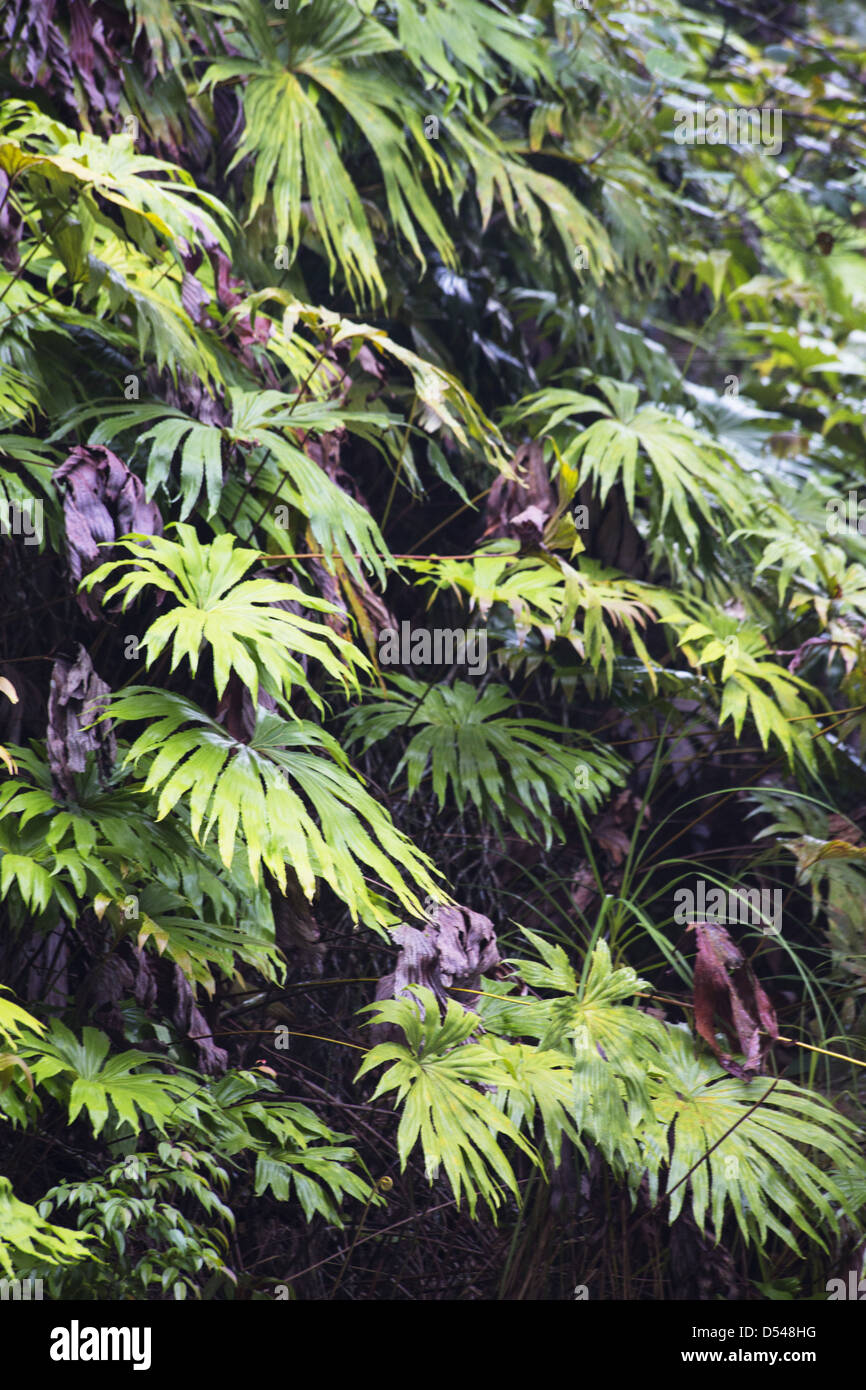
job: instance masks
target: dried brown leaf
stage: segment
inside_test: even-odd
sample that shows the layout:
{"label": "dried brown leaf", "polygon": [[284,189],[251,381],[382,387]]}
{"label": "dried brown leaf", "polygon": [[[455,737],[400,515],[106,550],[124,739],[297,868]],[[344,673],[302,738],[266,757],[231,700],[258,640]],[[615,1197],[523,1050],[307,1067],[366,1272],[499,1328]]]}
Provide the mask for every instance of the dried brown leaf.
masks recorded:
{"label": "dried brown leaf", "polygon": [[95,752],[102,776],[107,776],[116,757],[116,742],[110,721],[93,723],[105,709],[110,687],[95,673],[89,656],[83,646],[79,646],[79,654],[74,664],[64,660],[54,662],[50,685],[46,742],[49,766],[56,786],[63,796],[73,797],[75,790],[73,773],[85,771],[87,753]]}
{"label": "dried brown leaf", "polygon": [[[54,481],[63,494],[63,506],[70,571],[75,582],[110,557],[98,546],[132,532],[150,535],[162,533],[162,519],[156,504],[145,500],[144,485],[112,451],[102,446],[80,446],[73,449],[54,474]],[[87,595],[78,595],[79,606],[88,617],[96,617]]]}
{"label": "dried brown leaf", "polygon": [[[406,985],[419,984],[431,990],[444,1010],[451,990],[457,991],[456,998],[463,1008],[471,1010],[477,1002],[477,995],[472,995],[479,987],[482,974],[489,974],[501,963],[494,925],[485,915],[457,905],[431,905],[425,926],[421,929],[405,924],[393,930],[392,935],[400,950],[395,970],[380,980],[376,993],[376,1000],[407,996]],[[391,1036],[387,1024],[376,1030],[379,1037]]]}
{"label": "dried brown leaf", "polygon": [[[773,1040],[779,1036],[775,1012],[765,991],[756,978],[751,967],[722,924],[714,922],[696,922],[688,929],[696,931],[698,947],[694,973],[694,1000],[697,1031],[707,1042],[722,1065],[730,1074],[749,1080],[759,1071],[768,1046],[766,1034]],[[716,1017],[721,1022],[727,1035],[746,1057],[742,1065],[720,1049],[716,1037]]]}

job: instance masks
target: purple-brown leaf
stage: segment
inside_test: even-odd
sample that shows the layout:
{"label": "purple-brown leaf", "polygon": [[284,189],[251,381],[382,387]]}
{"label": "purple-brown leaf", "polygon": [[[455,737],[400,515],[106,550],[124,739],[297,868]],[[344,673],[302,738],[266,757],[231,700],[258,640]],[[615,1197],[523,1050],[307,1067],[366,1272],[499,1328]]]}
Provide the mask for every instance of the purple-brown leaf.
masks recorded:
{"label": "purple-brown leaf", "polygon": [[[76,582],[109,557],[99,546],[132,532],[151,535],[162,533],[162,518],[155,503],[146,501],[143,484],[117,455],[104,446],[81,446],[73,449],[53,475],[58,489],[64,482],[63,505],[69,563],[72,577]],[[78,604],[88,617],[96,617],[86,595],[78,595]]]}
{"label": "purple-brown leaf", "polygon": [[[776,1039],[779,1035],[775,1012],[766,993],[756,978],[750,964],[744,957],[723,925],[713,922],[697,922],[692,925],[697,937],[698,949],[694,973],[695,1020],[698,1033],[707,1041],[723,1067],[731,1074],[749,1080],[759,1071],[768,1046],[767,1038]],[[728,1037],[746,1057],[742,1065],[720,1050],[716,1037],[716,1017],[720,1021]]]}
{"label": "purple-brown leaf", "polygon": [[116,757],[116,743],[110,721],[93,723],[104,710],[110,687],[95,673],[89,656],[83,646],[79,646],[79,652],[75,664],[60,659],[54,663],[50,685],[46,739],[48,762],[56,787],[66,797],[75,796],[74,773],[85,771],[87,753],[95,753],[103,776],[107,776]]}

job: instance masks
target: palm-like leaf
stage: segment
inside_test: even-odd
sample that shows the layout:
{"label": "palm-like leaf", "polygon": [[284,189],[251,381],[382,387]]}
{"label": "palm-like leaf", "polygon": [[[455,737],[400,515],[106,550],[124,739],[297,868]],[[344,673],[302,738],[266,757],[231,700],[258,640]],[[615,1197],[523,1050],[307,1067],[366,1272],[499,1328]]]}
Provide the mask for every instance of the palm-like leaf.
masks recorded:
{"label": "palm-like leaf", "polygon": [[340,1227],[339,1205],[345,1195],[361,1201],[377,1201],[367,1181],[353,1168],[359,1161],[355,1149],[345,1142],[350,1136],[335,1132],[305,1105],[281,1099],[277,1083],[257,1072],[232,1072],[206,1088],[194,1091],[184,1109],[184,1125],[204,1142],[237,1159],[246,1156],[254,1160],[253,1180],[256,1197],[270,1191],[279,1202],[296,1196],[308,1221],[317,1214]]}
{"label": "palm-like leaf", "polygon": [[[655,612],[656,598],[664,598],[664,591],[635,583],[582,557],[575,566],[557,556],[541,560],[511,555],[500,549],[467,561],[434,559],[403,562],[439,590],[452,586],[467,593],[471,604],[484,619],[497,604],[510,613],[518,643],[531,631],[538,632],[546,647],[557,638],[567,640],[596,673],[602,663],[609,683],[617,650],[617,629],[626,632],[654,688],[657,675],[641,636],[642,629]],[[583,621],[582,629],[574,622],[579,612]]]}
{"label": "palm-like leaf", "polygon": [[[0,270],[6,312],[13,318],[27,312],[34,322],[50,322],[39,311],[63,275],[75,296],[76,308],[66,312],[69,322],[93,322],[102,336],[121,343],[128,334],[118,326],[108,329],[102,321],[122,308],[131,316],[141,361],[153,348],[159,365],[196,371],[205,381],[220,377],[218,344],[197,331],[182,301],[183,252],[203,235],[211,246],[228,248],[224,228],[231,216],[217,199],[199,189],[189,173],[154,157],[137,154],[128,138],[116,135],[105,142],[90,134],[80,134],[41,114],[26,102],[5,103],[0,130],[0,168],[15,177],[17,194],[29,225],[36,230],[27,257],[47,246],[52,254],[39,256],[32,264],[46,280],[49,295],[41,294],[23,280]],[[61,312],[56,300],[48,304],[48,316]],[[91,309],[94,319],[79,314],[78,305]]]}
{"label": "palm-like leaf", "polygon": [[[550,215],[571,260],[576,243],[591,247],[593,276],[599,280],[614,264],[607,234],[562,182],[522,163],[518,151],[506,145],[473,110],[479,92],[498,89],[498,75],[489,53],[516,62],[529,81],[548,72],[548,65],[534,37],[509,17],[476,3],[444,4],[436,15],[425,14],[422,29],[415,5],[395,4],[402,45],[376,17],[336,0],[290,0],[285,33],[268,27],[255,0],[222,0],[213,9],[238,25],[242,57],[230,56],[208,67],[201,89],[228,82],[244,81],[245,132],[233,162],[254,156],[251,218],[271,194],[278,238],[298,246],[305,184],[315,227],[333,270],[338,260],[353,291],[385,296],[371,230],[362,201],[344,166],[336,132],[347,115],[379,161],[390,220],[423,264],[420,230],[446,262],[453,262],[453,246],[423,179],[460,195],[468,173],[474,176],[483,223],[488,223],[496,195],[514,228],[519,215],[537,245],[545,212]],[[425,112],[443,112],[460,103],[448,126],[453,142],[446,154],[434,149],[423,130]],[[448,78],[451,102],[443,108],[425,68]],[[445,50],[445,34],[464,76],[460,76]],[[330,101],[340,113],[329,123],[324,114]]]}
{"label": "palm-like leaf", "polygon": [[491,1035],[483,1038],[483,1045],[499,1059],[510,1074],[512,1081],[508,1088],[501,1087],[493,1093],[493,1099],[518,1129],[532,1132],[536,1119],[540,1120],[545,1141],[557,1167],[560,1162],[563,1138],[567,1138],[579,1151],[584,1152],[575,1121],[572,1059],[561,1052],[522,1044],[514,1044]]}
{"label": "palm-like leaf", "polygon": [[8,1279],[16,1276],[12,1260],[14,1255],[17,1265],[23,1260],[22,1268],[28,1268],[37,1261],[53,1264],[67,1264],[86,1258],[89,1253],[88,1241],[92,1239],[91,1235],[75,1233],[44,1220],[37,1208],[17,1199],[7,1178],[0,1175],[0,1268]]}
{"label": "palm-like leaf", "polygon": [[[0,1038],[8,1044],[13,1043],[19,1038],[24,1030],[40,1033],[44,1030],[44,1026],[24,1009],[10,1000],[0,997]],[[0,996],[9,992],[7,987],[0,985]]]}
{"label": "palm-like leaf", "polygon": [[540,1006],[528,1006],[521,1028],[540,1037],[540,1045],[572,1053],[573,1077],[573,1114],[578,1131],[591,1137],[617,1172],[624,1174],[641,1161],[634,1130],[641,1115],[649,1121],[653,1115],[646,1069],[665,1039],[662,1027],[656,1019],[622,1003],[644,985],[629,967],[614,968],[605,941],[596,945],[585,980],[578,981],[563,949],[526,930],[525,935],[544,962],[522,960],[515,962],[523,978],[534,987],[556,990],[558,996]]}
{"label": "palm-like leaf", "polygon": [[424,1149],[428,1179],[432,1183],[442,1165],[459,1204],[464,1189],[473,1214],[480,1194],[494,1210],[502,1202],[504,1185],[517,1199],[519,1192],[513,1170],[496,1138],[505,1137],[534,1159],[534,1151],[509,1119],[476,1086],[514,1087],[514,1074],[491,1049],[466,1041],[478,1026],[478,1019],[449,999],[443,1022],[434,994],[421,986],[412,986],[424,1010],[423,1020],[417,1002],[406,999],[385,1001],[366,1007],[375,1012],[374,1022],[396,1024],[404,1030],[407,1044],[385,1043],[374,1046],[361,1065],[356,1080],[383,1062],[393,1063],[379,1081],[372,1099],[396,1090],[395,1104],[405,1100],[398,1131],[398,1150],[403,1170],[419,1137]]}
{"label": "palm-like leaf", "polygon": [[809,707],[798,691],[819,699],[816,689],[769,658],[771,648],[759,626],[718,610],[699,600],[683,597],[681,605],[674,604],[665,614],[664,621],[677,625],[679,642],[692,666],[703,666],[721,661],[721,702],[719,724],[732,719],[735,736],[739,738],[747,713],[752,719],[765,749],[771,735],[778,739],[791,763],[797,755],[811,770],[816,771],[814,739],[805,726],[809,716]]}
{"label": "palm-like leaf", "polygon": [[853,1216],[849,1200],[826,1169],[826,1162],[863,1180],[866,1172],[855,1147],[856,1127],[819,1096],[787,1081],[758,1077],[748,1083],[725,1072],[710,1056],[697,1056],[687,1031],[669,1027],[661,1062],[651,1077],[656,1123],[645,1127],[642,1137],[653,1196],[657,1193],[658,1169],[671,1152],[666,1190],[671,1193],[669,1220],[675,1220],[685,1201],[687,1172],[694,1218],[702,1230],[709,1208],[718,1238],[726,1212],[732,1210],[744,1239],[764,1244],[769,1230],[793,1250],[799,1250],[792,1226],[820,1244],[825,1244],[813,1223],[818,1215],[830,1230],[839,1230],[839,1209]]}
{"label": "palm-like leaf", "polygon": [[[159,896],[162,891],[179,894],[187,913],[197,917],[201,930],[207,935],[207,923],[239,923],[245,914],[236,894],[221,880],[207,854],[192,848],[182,824],[156,823],[138,792],[117,783],[117,776],[105,787],[93,760],[76,779],[76,798],[60,803],[53,794],[52,774],[46,760],[31,750],[15,750],[22,774],[0,786],[0,854],[14,856],[4,891],[14,882],[24,900],[32,909],[34,892],[44,883],[54,913],[77,919],[83,902],[93,906],[99,917],[107,913],[118,931],[133,930],[135,919],[126,900],[144,884],[141,900],[158,912],[166,905]],[[258,934],[253,931],[248,943],[255,954]],[[32,874],[31,863],[41,868],[44,878]],[[261,969],[265,959],[256,959]]]}
{"label": "palm-like leaf", "polygon": [[[0,432],[0,506],[7,508],[13,505],[21,509],[24,515],[36,516],[34,503],[41,508],[48,523],[44,528],[45,536],[36,538],[42,543],[45,539],[56,543],[58,532],[56,521],[59,509],[51,484],[53,461],[50,449],[44,442],[28,435]],[[0,373],[0,379],[5,373],[5,366]]]}
{"label": "palm-like leaf", "polygon": [[585,248],[588,269],[593,280],[600,283],[616,266],[608,235],[603,226],[560,181],[523,163],[516,153],[504,147],[489,128],[469,112],[464,110],[461,122],[453,124],[452,134],[474,176],[483,225],[489,222],[496,198],[502,206],[513,230],[528,234],[538,251],[541,247],[545,213],[549,216],[559,236],[567,260],[572,263],[576,247]]}
{"label": "palm-like leaf", "polygon": [[172,671],[185,656],[195,674],[203,643],[211,647],[216,691],[221,697],[233,670],[257,701],[260,682],[271,695],[288,700],[293,685],[300,685],[320,709],[323,704],[307,677],[299,657],[313,658],[345,685],[358,685],[355,666],[370,667],[369,658],[326,626],[273,606],[287,601],[326,613],[338,612],[334,605],[298,590],[295,586],[261,578],[242,581],[245,574],[261,558],[258,552],[237,546],[231,533],[224,533],[208,546],[201,545],[191,525],[179,524],[177,543],[158,536],[120,542],[131,558],[107,562],[84,579],[87,589],[122,570],[127,570],[106,593],[107,600],[123,591],[125,606],[149,586],[174,596],[178,604],[150,625],[144,642],[151,665],[168,643],[172,642]]}
{"label": "palm-like leaf", "polygon": [[818,1095],[784,1081],[761,1077],[748,1082],[733,1077],[700,1052],[686,1029],[664,1024],[625,1001],[647,986],[627,967],[613,968],[607,943],[599,941],[579,982],[563,949],[525,931],[542,961],[515,960],[520,975],[533,987],[556,992],[542,1002],[504,1007],[482,1000],[480,1012],[490,1030],[515,1029],[540,1039],[541,1047],[569,1048],[574,1058],[574,1119],[578,1131],[592,1138],[616,1171],[626,1175],[634,1192],[647,1172],[653,1197],[658,1198],[660,1170],[666,1168],[671,1222],[680,1214],[689,1187],[694,1217],[702,1229],[710,1202],[717,1237],[727,1211],[732,1210],[745,1239],[764,1243],[769,1229],[796,1250],[790,1224],[819,1241],[813,1223],[817,1214],[833,1229],[838,1229],[837,1205],[850,1214],[850,1204],[822,1163],[863,1176],[866,1166],[854,1147],[856,1128]]}
{"label": "palm-like leaf", "polygon": [[486,78],[493,84],[497,83],[499,65],[515,68],[529,79],[543,76],[550,68],[542,44],[531,42],[524,15],[519,19],[478,0],[443,0],[433,9],[420,10],[416,0],[387,0],[385,8],[396,14],[399,45],[416,66],[429,68],[444,82],[471,88],[473,77]]}
{"label": "palm-like leaf", "polygon": [[304,303],[286,292],[268,290],[251,297],[248,303],[275,301],[285,305],[289,328],[299,321],[331,345],[345,344],[354,349],[366,346],[386,359],[398,364],[409,374],[419,406],[419,423],[426,431],[445,428],[466,448],[472,439],[482,446],[486,461],[511,476],[506,446],[498,427],[490,420],[458,377],[399,343],[380,328],[346,319],[330,309]]}
{"label": "palm-like leaf", "polygon": [[[362,739],[364,749],[404,727],[414,732],[391,780],[407,769],[409,796],[413,796],[430,766],[434,793],[442,807],[450,790],[461,813],[470,801],[485,820],[498,827],[504,818],[527,838],[537,838],[539,827],[548,842],[554,833],[562,839],[563,830],[552,809],[553,798],[562,801],[581,821],[600,806],[612,788],[624,782],[625,765],[613,755],[598,748],[574,749],[550,735],[567,735],[568,731],[552,723],[514,714],[515,703],[502,687],[492,686],[479,693],[468,681],[427,689],[423,683],[395,675],[393,692],[384,700],[373,701],[351,712],[347,724],[348,739]],[[586,776],[576,776],[582,764]]]}
{"label": "palm-like leaf", "polygon": [[[394,55],[399,45],[382,25],[356,8],[330,0],[290,4],[285,31],[273,35],[256,0],[223,0],[213,8],[237,24],[243,58],[227,58],[208,67],[201,88],[244,78],[245,131],[233,162],[255,156],[250,219],[272,194],[278,240],[297,247],[305,183],[311,212],[333,271],[339,259],[351,287],[385,296],[372,236],[360,196],[341,159],[333,131],[321,113],[320,100],[324,93],[339,105],[370,144],[382,170],[389,209],[395,224],[423,262],[414,220],[447,259],[453,259],[452,244],[419,176],[419,165],[439,181],[446,167],[424,138],[421,117],[388,67],[376,68],[371,61],[381,54]],[[403,131],[407,124],[411,134],[411,147]]]}
{"label": "palm-like leaf", "polygon": [[[97,837],[87,819],[62,810],[48,789],[34,789],[18,778],[7,781],[0,789],[0,898],[8,900],[11,888],[15,887],[27,914],[64,913],[74,919],[78,914],[77,904],[84,897],[102,892],[114,897],[125,896],[119,854],[108,853],[104,858],[97,849]],[[28,752],[16,750],[17,760],[24,764]]]}
{"label": "palm-like leaf", "polygon": [[109,1057],[110,1039],[97,1029],[85,1027],[80,1043],[68,1027],[55,1018],[47,1035],[34,1044],[23,1046],[22,1053],[30,1063],[35,1081],[46,1086],[49,1092],[67,1103],[70,1123],[85,1109],[92,1124],[94,1137],[98,1136],[111,1115],[115,1122],[128,1124],[135,1134],[140,1131],[142,1116],[163,1134],[168,1120],[194,1087],[189,1077],[163,1075],[147,1065],[148,1058],[138,1051],[129,1051]]}
{"label": "palm-like leaf", "polygon": [[[144,248],[155,249],[155,234],[173,244],[178,237],[194,243],[203,227],[215,243],[229,248],[221,224],[229,219],[229,213],[216,197],[200,190],[191,174],[154,156],[138,154],[127,136],[114,136],[105,141],[89,133],[78,134],[42,114],[30,103],[12,101],[4,103],[0,167],[27,180],[38,178],[68,194],[81,189],[91,191],[115,205],[134,241]],[[99,216],[93,203],[93,216]]]}
{"label": "palm-like leaf", "polygon": [[549,435],[569,421],[593,412],[603,417],[563,443],[562,459],[569,467],[581,462],[581,481],[595,484],[602,504],[615,483],[622,484],[630,513],[634,512],[636,495],[649,501],[654,536],[660,536],[671,512],[680,533],[692,550],[698,545],[701,528],[718,529],[711,503],[719,507],[730,519],[742,522],[747,514],[747,478],[731,458],[710,439],[674,415],[652,404],[638,408],[638,388],[602,378],[598,384],[610,403],[567,389],[546,389],[518,404],[508,415],[516,421],[541,418],[540,430]]}
{"label": "palm-like leaf", "polygon": [[30,376],[6,363],[0,376],[0,417],[6,424],[9,420],[32,422],[35,408],[39,403],[37,385]]}
{"label": "palm-like leaf", "polygon": [[366,868],[414,914],[420,913],[420,901],[404,880],[404,872],[422,892],[437,892],[433,866],[394,825],[385,809],[367,792],[336,741],[317,726],[303,720],[292,723],[260,712],[254,736],[248,743],[239,743],[191,702],[165,692],[132,687],[111,703],[113,718],[150,721],[128,752],[128,762],[150,761],[144,791],[158,791],[157,820],[165,816],[188,793],[191,829],[196,840],[205,840],[215,823],[220,858],[230,868],[240,834],[245,842],[250,871],[256,881],[262,861],[286,889],[285,863],[291,864],[307,896],[312,898],[319,876],[349,905],[352,915],[380,925],[394,920],[379,895],[367,887]]}
{"label": "palm-like leaf", "polygon": [[[189,904],[180,896],[159,883],[147,884],[138,899],[138,910],[132,924],[136,932],[137,945],[141,949],[149,940],[159,953],[173,960],[191,982],[200,984],[212,996],[216,986],[211,967],[216,964],[228,980],[237,971],[237,961],[243,961],[254,966],[266,979],[278,980],[285,974],[285,968],[272,941],[260,931],[256,932],[251,925],[242,926],[205,920],[193,914]],[[122,927],[125,918],[117,911],[118,927]]]}
{"label": "palm-like leaf", "polygon": [[[88,440],[91,445],[111,444],[119,435],[130,437],[129,454],[145,459],[147,498],[168,487],[173,466],[179,474],[180,522],[207,498],[206,516],[222,515],[243,535],[259,528],[274,538],[276,551],[285,547],[288,528],[276,524],[273,513],[280,504],[307,519],[312,536],[326,555],[341,557],[355,577],[360,574],[357,556],[383,580],[390,553],[381,532],[368,511],[330,478],[301,446],[308,436],[347,429],[375,442],[396,421],[385,412],[345,409],[325,399],[299,403],[279,391],[251,390],[233,385],[228,391],[233,417],[225,427],[204,423],[162,404],[120,405],[107,400],[70,411],[53,437],[57,439],[95,418]],[[224,450],[232,446],[243,452],[251,476],[244,480],[231,472],[224,478]]]}

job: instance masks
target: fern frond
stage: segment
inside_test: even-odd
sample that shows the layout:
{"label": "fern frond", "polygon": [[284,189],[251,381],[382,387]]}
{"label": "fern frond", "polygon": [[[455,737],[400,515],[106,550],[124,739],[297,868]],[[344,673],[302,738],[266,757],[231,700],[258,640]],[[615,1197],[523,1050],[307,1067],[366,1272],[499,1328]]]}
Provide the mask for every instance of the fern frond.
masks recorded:
{"label": "fern frond", "polygon": [[306,721],[288,722],[260,711],[255,732],[249,743],[238,742],[189,700],[161,691],[132,686],[111,703],[111,717],[148,723],[130,749],[126,761],[136,766],[144,758],[150,763],[143,791],[158,791],[157,821],[168,815],[184,795],[189,797],[190,827],[197,842],[204,842],[215,824],[220,859],[231,868],[239,837],[245,842],[250,872],[256,882],[263,862],[286,890],[285,864],[290,862],[307,897],[312,898],[317,878],[322,878],[349,907],[353,917],[383,926],[395,920],[380,896],[367,886],[367,870],[414,915],[420,915],[420,900],[404,880],[404,873],[422,893],[437,891],[433,865],[393,823],[386,810],[366,790],[336,741],[319,727]]}
{"label": "fern frond", "polygon": [[501,829],[504,823],[516,827],[525,838],[563,838],[564,832],[553,810],[552,801],[559,800],[582,822],[601,805],[614,787],[623,785],[627,766],[620,759],[584,738],[589,748],[568,746],[569,731],[550,722],[514,714],[515,702],[501,686],[491,686],[480,692],[467,681],[429,689],[422,683],[397,675],[386,699],[370,702],[352,711],[346,725],[349,742],[360,739],[365,749],[401,729],[415,730],[391,780],[407,770],[409,797],[415,795],[429,767],[433,791],[441,809],[450,790],[462,814],[468,802],[474,804],[484,820]]}
{"label": "fern frond", "polygon": [[794,1252],[799,1252],[794,1228],[826,1249],[826,1244],[814,1222],[819,1217],[826,1230],[839,1231],[839,1212],[854,1216],[849,1199],[827,1171],[828,1164],[864,1179],[866,1167],[855,1146],[857,1129],[820,1096],[784,1080],[758,1077],[749,1082],[730,1076],[708,1055],[697,1056],[687,1031],[670,1026],[660,1062],[651,1079],[656,1123],[645,1126],[642,1138],[653,1198],[657,1197],[659,1165],[669,1166],[666,1190],[671,1193],[669,1219],[675,1221],[687,1196],[686,1173],[694,1218],[702,1230],[709,1210],[718,1240],[727,1212],[733,1214],[744,1240],[764,1245],[770,1230]]}
{"label": "fern frond", "polygon": [[123,592],[124,608],[148,586],[175,597],[177,605],[150,625],[143,642],[151,666],[167,644],[172,643],[172,672],[185,657],[195,675],[204,643],[211,648],[216,692],[221,697],[233,671],[257,701],[260,683],[272,696],[288,701],[293,685],[299,685],[320,710],[324,704],[305,673],[301,658],[312,658],[346,687],[358,687],[357,667],[370,669],[368,656],[325,625],[274,606],[288,602],[324,613],[338,612],[334,605],[288,584],[262,578],[246,580],[242,578],[261,557],[258,552],[237,546],[230,532],[203,547],[191,526],[179,523],[177,542],[156,536],[118,542],[131,558],[107,562],[86,576],[82,584],[88,589],[125,570],[106,594],[106,601]]}
{"label": "fern frond", "polygon": [[0,1268],[10,1280],[39,1261],[55,1264],[69,1264],[86,1258],[91,1253],[88,1242],[93,1238],[86,1233],[75,1233],[44,1220],[37,1208],[16,1198],[10,1180],[0,1175]]}
{"label": "fern frond", "polygon": [[494,1052],[480,1044],[467,1042],[479,1020],[449,999],[444,1020],[440,1020],[438,1003],[432,992],[420,986],[411,986],[418,1000],[389,1000],[365,1007],[376,1014],[372,1022],[396,1024],[405,1032],[407,1044],[383,1043],[371,1048],[357,1074],[356,1080],[384,1062],[393,1063],[378,1081],[372,1099],[396,1090],[395,1103],[404,1102],[397,1139],[402,1170],[419,1138],[423,1144],[428,1180],[432,1183],[443,1166],[459,1206],[464,1191],[472,1215],[480,1195],[494,1212],[507,1191],[519,1199],[516,1177],[498,1141],[500,1136],[510,1141],[537,1163],[535,1152],[511,1121],[477,1086],[514,1087],[514,1075]]}

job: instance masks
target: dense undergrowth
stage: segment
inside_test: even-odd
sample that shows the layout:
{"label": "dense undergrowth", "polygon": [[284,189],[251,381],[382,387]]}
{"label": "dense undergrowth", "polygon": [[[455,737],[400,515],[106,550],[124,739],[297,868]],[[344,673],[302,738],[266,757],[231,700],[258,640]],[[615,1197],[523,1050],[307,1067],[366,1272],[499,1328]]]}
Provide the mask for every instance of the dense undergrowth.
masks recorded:
{"label": "dense undergrowth", "polygon": [[855,4],[445,0],[183,0],[6,0],[0,22],[0,1277],[41,1278],[51,1298],[248,1299],[825,1298],[828,1281],[864,1264],[866,1070],[866,521],[861,520],[866,360],[866,28]]}

